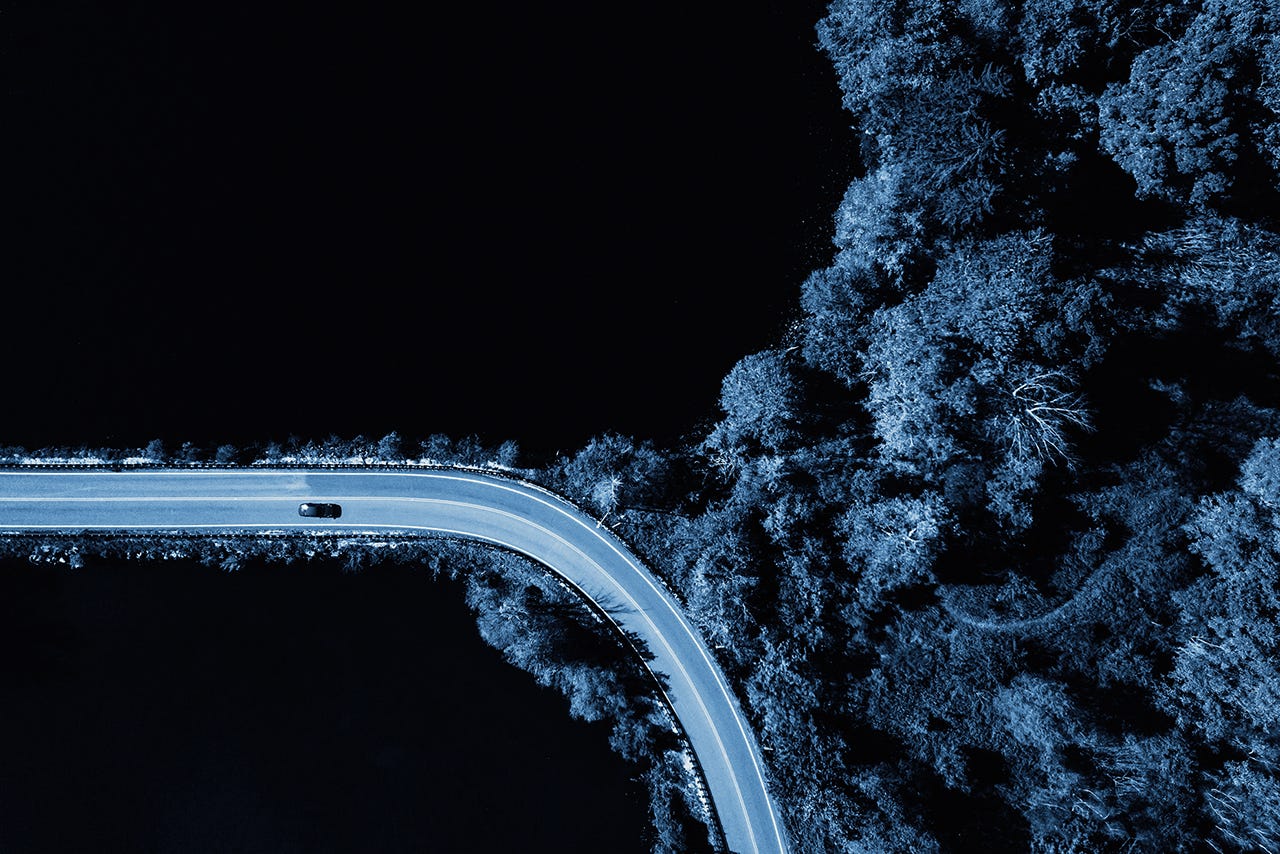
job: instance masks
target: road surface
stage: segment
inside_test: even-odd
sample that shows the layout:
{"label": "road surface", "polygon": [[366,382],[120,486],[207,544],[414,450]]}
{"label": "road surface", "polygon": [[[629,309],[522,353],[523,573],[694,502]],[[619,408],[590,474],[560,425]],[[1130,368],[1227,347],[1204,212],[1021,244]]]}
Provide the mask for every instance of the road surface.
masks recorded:
{"label": "road surface", "polygon": [[[317,528],[345,531],[421,531],[483,541],[520,552],[555,571],[597,604],[609,609],[620,626],[644,639],[655,657],[648,667],[666,678],[665,692],[699,760],[729,847],[736,852],[786,852],[787,846],[781,821],[766,788],[760,755],[746,720],[707,648],[674,599],[615,536],[567,502],[532,485],[492,475],[460,470],[427,470],[419,472],[284,470],[172,470],[137,471],[27,470],[0,472],[0,533],[20,531],[144,530],[289,530]],[[341,503],[341,520],[301,518],[296,511],[303,500]]]}

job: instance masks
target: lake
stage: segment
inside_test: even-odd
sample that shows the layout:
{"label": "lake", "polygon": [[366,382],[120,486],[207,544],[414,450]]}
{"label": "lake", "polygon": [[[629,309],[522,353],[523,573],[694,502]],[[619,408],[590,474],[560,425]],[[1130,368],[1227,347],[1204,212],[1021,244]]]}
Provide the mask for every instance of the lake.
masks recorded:
{"label": "lake", "polygon": [[380,566],[351,575],[334,563],[252,566],[231,574],[182,561],[50,569],[11,561],[0,566],[3,696],[0,717],[0,849],[18,851],[584,851],[646,851],[647,799],[630,766],[608,748],[606,727],[570,720],[565,699],[513,668],[479,638],[459,585],[411,567]]}

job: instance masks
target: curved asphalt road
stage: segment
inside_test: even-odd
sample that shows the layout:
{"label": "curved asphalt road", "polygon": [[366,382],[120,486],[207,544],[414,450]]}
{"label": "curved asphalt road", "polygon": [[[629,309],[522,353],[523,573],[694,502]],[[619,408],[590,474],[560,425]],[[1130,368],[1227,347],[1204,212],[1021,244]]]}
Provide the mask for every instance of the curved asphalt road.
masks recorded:
{"label": "curved asphalt road", "polygon": [[[729,846],[736,852],[786,852],[783,827],[766,789],[761,758],[746,720],[707,648],[674,599],[613,534],[563,500],[532,485],[459,469],[415,472],[256,470],[44,471],[0,471],[0,536],[7,531],[284,529],[321,528],[355,531],[416,530],[480,540],[516,550],[556,571],[596,603],[609,609],[618,625],[643,637],[655,657],[648,667],[666,678],[665,692],[698,757]],[[301,501],[336,502],[344,507],[341,520],[303,519],[296,514]]]}

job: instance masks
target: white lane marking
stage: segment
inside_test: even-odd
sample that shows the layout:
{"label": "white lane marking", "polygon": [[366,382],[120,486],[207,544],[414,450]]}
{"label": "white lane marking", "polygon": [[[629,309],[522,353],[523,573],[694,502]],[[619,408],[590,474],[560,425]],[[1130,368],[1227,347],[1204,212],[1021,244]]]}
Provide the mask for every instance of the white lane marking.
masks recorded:
{"label": "white lane marking", "polygon": [[[394,477],[416,477],[458,481],[503,490],[533,501],[571,520],[616,554],[653,592],[668,609],[699,652],[726,701],[746,747],[770,817],[779,850],[786,851],[774,804],[769,796],[759,761],[742,717],[718,667],[673,601],[632,558],[604,535],[599,527],[588,524],[573,506],[548,490],[523,481],[513,481],[521,488],[499,481],[496,475],[458,470],[451,474],[441,470],[423,472],[362,470],[334,471],[308,469],[206,470],[187,471],[169,469],[128,473],[133,476],[189,477],[193,475],[224,478],[251,475],[282,477],[293,476]],[[655,631],[688,681],[704,715],[711,723],[711,729],[728,767],[734,767],[726,752],[718,730],[700,694],[667,641],[654,627]],[[747,809],[736,775],[729,773],[753,849],[758,850],[751,814]],[[105,472],[8,471],[0,475],[29,476],[33,475],[54,476],[104,477]],[[482,505],[465,505],[472,508],[500,513],[540,529],[581,554],[578,549],[551,532],[522,517]],[[432,500],[403,497],[360,496],[365,500]],[[271,525],[217,525],[197,527],[276,527]],[[604,568],[582,555],[590,563],[617,584]],[[273,497],[254,496],[242,500],[277,500]],[[550,496],[556,503],[545,500],[538,493]],[[188,498],[194,501],[216,500],[211,498]],[[170,528],[174,526],[144,526],[157,529]],[[386,526],[391,527],[415,527],[422,530],[432,530],[417,526]],[[355,498],[338,498],[337,500],[360,500]],[[461,536],[468,536],[467,532],[454,532]],[[149,500],[163,501],[172,499],[158,498]],[[53,529],[66,526],[47,526]],[[120,498],[124,501],[140,499]],[[70,501],[86,499],[67,498]]]}

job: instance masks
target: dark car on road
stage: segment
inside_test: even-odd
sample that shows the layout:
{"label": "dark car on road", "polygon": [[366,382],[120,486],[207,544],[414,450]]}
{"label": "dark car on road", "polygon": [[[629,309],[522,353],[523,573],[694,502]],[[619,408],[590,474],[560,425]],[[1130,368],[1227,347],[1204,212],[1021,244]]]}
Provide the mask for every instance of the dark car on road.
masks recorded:
{"label": "dark car on road", "polygon": [[342,511],[340,504],[326,503],[304,503],[299,506],[299,515],[304,517],[331,518],[333,519],[340,518]]}

